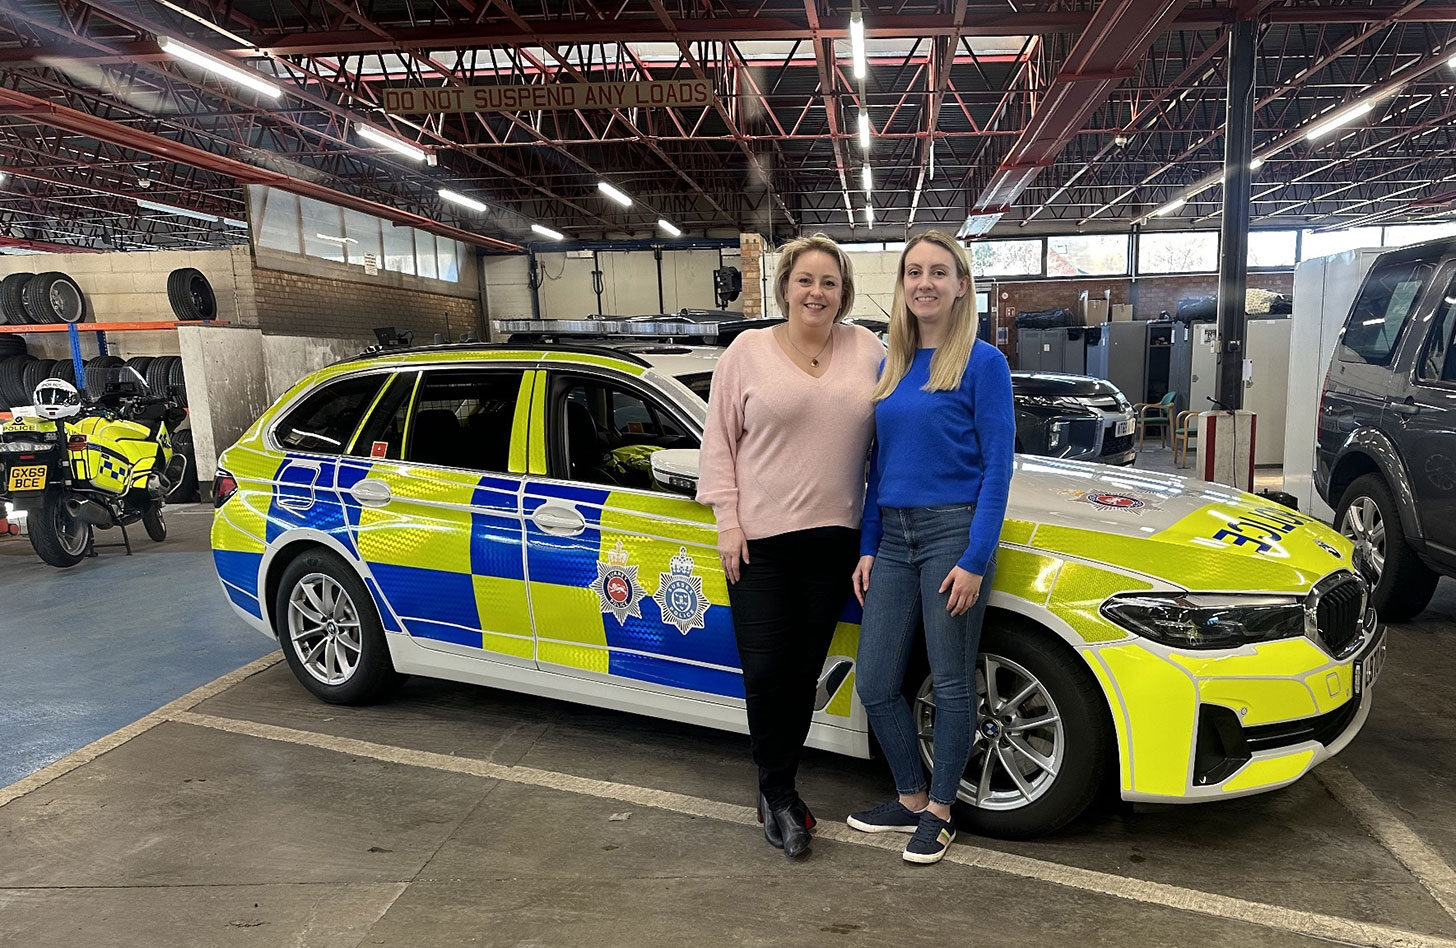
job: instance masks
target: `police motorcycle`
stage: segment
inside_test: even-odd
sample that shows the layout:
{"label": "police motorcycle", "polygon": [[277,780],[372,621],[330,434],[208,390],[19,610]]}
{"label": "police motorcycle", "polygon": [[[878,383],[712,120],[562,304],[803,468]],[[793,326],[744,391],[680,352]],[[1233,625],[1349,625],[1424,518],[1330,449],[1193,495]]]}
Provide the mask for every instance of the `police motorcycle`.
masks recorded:
{"label": "police motorcycle", "polygon": [[93,552],[93,530],[120,527],[128,556],[132,551],[125,527],[140,521],[153,542],[162,542],[167,534],[163,511],[165,498],[185,473],[186,458],[173,452],[172,437],[187,413],[170,399],[152,394],[136,370],[122,367],[106,383],[101,398],[86,402],[72,383],[56,378],[42,380],[33,391],[33,408],[16,408],[10,421],[0,424],[0,501],[11,509],[25,510],[31,544],[44,563],[61,568],[73,566]]}

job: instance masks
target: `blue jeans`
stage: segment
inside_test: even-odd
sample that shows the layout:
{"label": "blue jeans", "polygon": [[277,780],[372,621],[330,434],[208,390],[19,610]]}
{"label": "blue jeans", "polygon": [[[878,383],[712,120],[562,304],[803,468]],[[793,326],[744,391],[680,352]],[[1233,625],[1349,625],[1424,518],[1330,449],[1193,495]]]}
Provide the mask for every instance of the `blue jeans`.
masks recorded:
{"label": "blue jeans", "polygon": [[938,592],[941,584],[967,548],[974,504],[911,508],[882,507],[883,533],[872,569],[859,639],[856,688],[901,794],[916,794],[927,789],[913,716],[902,692],[907,665],[922,619],[934,690],[934,761],[928,797],[945,806],[954,803],[970,753],[976,703],[975,672],[982,623],[995,569],[994,555],[984,574],[980,594],[971,609],[957,617],[947,611],[948,595]]}

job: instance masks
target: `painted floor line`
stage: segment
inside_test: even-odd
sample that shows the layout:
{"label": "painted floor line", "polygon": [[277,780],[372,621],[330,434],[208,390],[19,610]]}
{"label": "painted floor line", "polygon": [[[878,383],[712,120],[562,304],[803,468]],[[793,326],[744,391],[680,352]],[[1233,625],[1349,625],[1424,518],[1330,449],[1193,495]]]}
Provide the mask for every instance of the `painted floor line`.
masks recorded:
{"label": "painted floor line", "polygon": [[282,651],[275,651],[193,690],[132,723],[85,746],[25,777],[0,789],[0,808],[114,749],[168,720],[175,714],[192,708],[249,677],[268,668],[282,660]]}
{"label": "painted floor line", "polygon": [[1456,920],[1456,871],[1426,843],[1342,763],[1335,760],[1314,771],[1315,778],[1403,865],[1408,869],[1449,916]]}
{"label": "painted floor line", "polygon": [[[1064,865],[959,843],[950,848],[945,861],[1116,898],[1370,948],[1456,948],[1456,939],[1407,931],[1391,926],[1305,911]],[[464,758],[182,710],[171,715],[172,721],[245,736],[320,749],[382,761],[597,797],[745,826],[758,826],[752,808],[672,792],[475,759]],[[894,851],[901,849],[905,841],[858,833],[843,825],[822,823],[816,833],[821,839]]]}

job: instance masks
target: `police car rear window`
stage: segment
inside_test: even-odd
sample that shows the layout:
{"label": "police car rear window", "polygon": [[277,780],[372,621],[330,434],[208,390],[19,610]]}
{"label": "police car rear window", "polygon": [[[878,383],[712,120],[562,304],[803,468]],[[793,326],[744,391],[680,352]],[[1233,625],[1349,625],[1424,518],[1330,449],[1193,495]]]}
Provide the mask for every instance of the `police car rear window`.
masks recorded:
{"label": "police car rear window", "polygon": [[324,386],[312,393],[286,414],[275,429],[275,437],[285,449],[318,454],[343,454],[350,439],[387,377],[382,372],[344,379]]}

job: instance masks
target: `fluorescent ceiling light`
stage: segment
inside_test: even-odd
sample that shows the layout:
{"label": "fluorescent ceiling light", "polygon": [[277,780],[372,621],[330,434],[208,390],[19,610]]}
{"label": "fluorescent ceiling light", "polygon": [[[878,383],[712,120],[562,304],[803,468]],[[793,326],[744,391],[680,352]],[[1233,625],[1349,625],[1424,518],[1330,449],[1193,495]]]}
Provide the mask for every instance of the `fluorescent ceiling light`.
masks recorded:
{"label": "fluorescent ceiling light", "polygon": [[443,199],[463,206],[478,212],[485,212],[487,207],[484,203],[451,190],[441,188],[438,192],[439,196]]}
{"label": "fluorescent ceiling light", "polygon": [[1252,159],[1249,167],[1251,171],[1256,171],[1266,163],[1265,159],[1256,157]]}
{"label": "fluorescent ceiling light", "polygon": [[865,28],[862,13],[856,12],[851,15],[849,24],[853,59],[853,76],[857,79],[863,79],[866,75]]}
{"label": "fluorescent ceiling light", "polygon": [[357,244],[359,240],[349,237],[325,234],[320,232],[315,234],[316,238],[332,243],[343,244]]}
{"label": "fluorescent ceiling light", "polygon": [[269,97],[278,99],[282,94],[282,89],[270,82],[254,71],[230,64],[187,46],[170,37],[160,36],[158,40],[159,47],[170,55],[198,66]]}
{"label": "fluorescent ceiling light", "polygon": [[861,109],[858,116],[858,130],[860,147],[866,152],[870,149],[871,141],[871,132],[869,118],[866,111]]}
{"label": "fluorescent ceiling light", "polygon": [[1173,212],[1184,206],[1187,202],[1187,197],[1179,197],[1167,203],[1153,212],[1153,216],[1162,216]]}
{"label": "fluorescent ceiling light", "polygon": [[556,231],[538,224],[533,223],[531,226],[532,231],[542,236],[559,241],[564,239],[564,235]]}
{"label": "fluorescent ceiling light", "polygon": [[659,227],[673,237],[677,237],[681,236],[681,230],[665,219],[659,219],[657,223]]}
{"label": "fluorescent ceiling light", "polygon": [[872,175],[871,166],[867,164],[862,168],[862,186],[867,195],[872,191]]}
{"label": "fluorescent ceiling light", "polygon": [[874,224],[874,210],[872,205],[868,204],[865,207],[866,224]]}
{"label": "fluorescent ceiling light", "polygon": [[225,226],[244,230],[248,229],[247,221],[225,217],[220,220]]}
{"label": "fluorescent ceiling light", "polygon": [[142,208],[150,210],[182,216],[214,223],[220,219],[217,215],[141,199],[137,199],[137,204]]}
{"label": "fluorescent ceiling light", "polygon": [[1349,123],[1371,111],[1374,103],[1366,102],[1350,108],[1315,126],[1308,131],[1305,136],[1307,140],[1315,140]]}
{"label": "fluorescent ceiling light", "polygon": [[384,147],[404,156],[416,161],[424,161],[428,155],[425,151],[401,139],[384,133],[364,124],[356,124],[355,131],[362,138],[374,144]]}
{"label": "fluorescent ceiling light", "polygon": [[619,204],[624,207],[630,207],[633,203],[632,199],[625,193],[611,185],[605,182],[598,182],[598,190]]}

